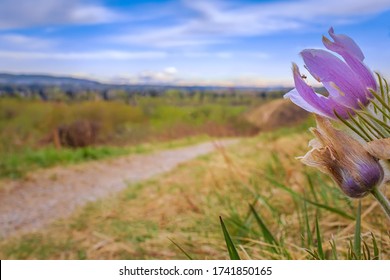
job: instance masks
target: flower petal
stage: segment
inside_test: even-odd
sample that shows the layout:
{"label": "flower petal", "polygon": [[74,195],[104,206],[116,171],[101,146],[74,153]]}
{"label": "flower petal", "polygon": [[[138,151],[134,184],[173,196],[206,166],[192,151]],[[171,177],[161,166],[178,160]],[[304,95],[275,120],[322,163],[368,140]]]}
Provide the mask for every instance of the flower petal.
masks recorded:
{"label": "flower petal", "polygon": [[[329,31],[330,36],[333,38],[334,42],[330,41],[327,37],[323,37],[323,42],[326,48],[337,53],[342,56],[348,65],[355,73],[359,79],[366,88],[370,88],[376,90],[377,85],[374,77],[369,69],[363,62],[364,56],[362,52],[358,46],[350,37],[340,34],[335,34],[332,27]],[[368,95],[371,96],[371,95],[367,90]]]}
{"label": "flower petal", "polygon": [[330,115],[329,115],[325,112],[324,112],[316,106],[314,106],[307,102],[299,93],[296,89],[294,89],[284,95],[284,98],[289,98],[293,103],[307,111],[313,113],[326,117],[334,117]]}
{"label": "flower petal", "polygon": [[368,142],[365,147],[368,152],[373,156],[377,158],[386,160],[390,159],[390,138],[386,138],[382,139],[379,139]]}
{"label": "flower petal", "polygon": [[334,42],[331,42],[328,38],[324,37],[323,36],[323,41],[326,48],[337,53],[343,52],[345,51],[356,57],[361,61],[363,61],[365,57],[363,53],[360,48],[353,39],[345,35],[341,34],[335,34],[333,28],[330,28],[328,32],[331,37],[333,38]]}
{"label": "flower petal", "polygon": [[357,109],[360,108],[358,101],[362,102],[363,104],[367,104],[367,89],[361,82],[358,77],[346,63],[332,54],[324,50],[307,49],[300,52],[303,58],[306,66],[311,74],[319,79],[327,87],[332,86],[334,89],[329,91],[330,95],[336,101],[348,107]]}
{"label": "flower petal", "polygon": [[290,98],[292,102],[306,110],[323,116],[331,118],[335,118],[334,109],[342,118],[348,118],[348,108],[338,103],[330,97],[326,97],[322,95],[315,92],[302,78],[297,65],[293,63],[293,73],[295,85],[296,88],[285,95],[285,98]]}

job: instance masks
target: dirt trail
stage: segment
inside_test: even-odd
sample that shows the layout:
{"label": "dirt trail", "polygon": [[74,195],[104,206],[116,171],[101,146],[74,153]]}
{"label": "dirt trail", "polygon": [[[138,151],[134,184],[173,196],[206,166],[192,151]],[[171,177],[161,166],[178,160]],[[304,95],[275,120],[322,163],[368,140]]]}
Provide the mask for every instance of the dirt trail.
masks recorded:
{"label": "dirt trail", "polygon": [[124,189],[128,184],[144,180],[173,169],[179,164],[212,151],[216,148],[215,144],[225,146],[234,143],[238,140],[222,140],[215,143],[210,142],[182,148],[157,152],[152,154],[144,155],[133,155],[107,160],[85,163],[79,165],[67,167],[57,167],[36,172],[28,176],[26,180],[7,182],[7,187],[0,190],[0,237],[8,237],[17,233],[32,231],[41,228],[57,219],[69,216],[74,210],[90,201],[93,201]]}

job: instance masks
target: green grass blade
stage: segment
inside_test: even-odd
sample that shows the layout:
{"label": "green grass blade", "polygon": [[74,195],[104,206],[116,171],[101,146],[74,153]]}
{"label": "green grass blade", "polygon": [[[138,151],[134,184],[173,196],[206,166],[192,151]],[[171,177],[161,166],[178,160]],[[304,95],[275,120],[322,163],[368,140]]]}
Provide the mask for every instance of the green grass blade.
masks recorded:
{"label": "green grass blade", "polygon": [[376,239],[373,233],[371,231],[372,240],[373,244],[373,248],[374,252],[372,253],[374,253],[373,260],[379,260],[379,250]]}
{"label": "green grass blade", "polygon": [[239,260],[241,259],[232,240],[228,231],[225,225],[221,216],[220,215],[220,220],[221,226],[224,236],[227,247],[229,254],[231,260]]}
{"label": "green grass blade", "polygon": [[317,253],[318,252],[314,252],[308,249],[303,249],[312,256],[315,260],[319,260],[320,259]]}
{"label": "green grass blade", "polygon": [[307,208],[307,204],[305,200],[304,202],[304,204],[305,226],[306,230],[307,246],[311,246],[309,245],[313,244],[313,238],[310,226],[308,214]]}
{"label": "green grass blade", "polygon": [[184,254],[189,260],[193,260],[193,259],[181,246],[172,240],[173,239],[167,238]]}
{"label": "green grass blade", "polygon": [[265,241],[271,245],[271,249],[274,253],[278,254],[282,253],[283,254],[289,259],[291,259],[291,256],[287,249],[280,246],[280,244],[272,234],[271,232],[266,225],[263,220],[260,216],[256,211],[253,205],[250,205],[250,209],[253,214],[253,215],[263,234]]}
{"label": "green grass blade", "polygon": [[354,242],[354,253],[357,259],[360,260],[361,258],[361,201],[359,200],[357,212],[356,221],[355,231]]}
{"label": "green grass blade", "polygon": [[322,245],[322,240],[319,226],[318,221],[318,216],[316,216],[316,225],[315,223],[316,229],[317,241],[317,245],[318,255],[321,260],[324,260],[325,258],[325,257]]}
{"label": "green grass blade", "polygon": [[317,194],[314,187],[313,181],[311,177],[312,176],[308,176],[310,175],[306,173],[306,175],[305,173],[310,189],[310,190],[315,202],[318,202]]}
{"label": "green grass blade", "polygon": [[334,260],[338,260],[338,257],[336,244],[335,239],[334,241],[333,237],[331,241],[329,241],[331,246],[332,251],[332,255]]}
{"label": "green grass blade", "polygon": [[291,194],[293,197],[301,199],[311,204],[328,211],[332,212],[341,216],[348,219],[352,220],[356,219],[351,215],[350,215],[339,209],[323,204],[312,201],[307,199],[303,197],[298,193],[278,182],[268,176],[267,175],[267,179],[275,186]]}
{"label": "green grass blade", "polygon": [[341,216],[345,218],[351,219],[352,220],[354,219],[353,216],[350,215],[341,210],[338,209],[324,204],[317,203],[312,201],[306,200],[309,203],[325,210],[332,212]]}
{"label": "green grass blade", "polygon": [[[267,243],[279,246],[278,242],[276,240],[270,231],[252,205],[250,205],[251,212],[252,212],[255,218],[257,223],[260,227],[263,234],[264,238]],[[272,247],[275,252],[276,252],[276,248]]]}

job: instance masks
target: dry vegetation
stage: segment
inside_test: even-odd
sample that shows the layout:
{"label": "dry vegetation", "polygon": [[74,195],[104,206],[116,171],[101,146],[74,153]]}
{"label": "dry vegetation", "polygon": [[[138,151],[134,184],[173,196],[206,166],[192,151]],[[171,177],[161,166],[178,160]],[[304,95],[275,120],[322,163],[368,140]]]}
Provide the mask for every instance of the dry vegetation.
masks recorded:
{"label": "dry vegetation", "polygon": [[[170,240],[179,245],[187,254],[196,259],[227,259],[228,255],[218,217],[222,216],[242,258],[251,259],[309,259],[313,257],[305,249],[315,253],[318,243],[314,220],[318,217],[323,248],[327,257],[332,258],[330,241],[334,240],[337,246],[337,257],[343,259],[350,254],[355,224],[354,217],[357,203],[346,198],[328,178],[304,166],[293,157],[305,153],[310,136],[307,131],[308,123],[296,127],[263,134],[254,138],[244,140],[226,150],[221,148],[218,152],[205,156],[184,164],[172,172],[140,184],[132,185],[118,195],[92,203],[76,212],[71,218],[54,223],[45,230],[0,241],[0,259],[185,259],[186,257]],[[390,259],[389,225],[378,204],[371,197],[363,198],[362,231],[363,239],[372,255],[374,248],[371,232],[375,237],[381,259]],[[249,204],[253,206],[283,250],[278,250],[268,242],[250,209]],[[333,207],[328,209],[322,206]]]}
{"label": "dry vegetation", "polygon": [[246,115],[246,119],[251,123],[257,127],[261,131],[267,131],[274,130],[277,128],[288,126],[293,126],[298,124],[308,118],[309,113],[294,104],[290,100],[282,99],[276,99],[276,100],[269,102],[257,107],[250,111]]}

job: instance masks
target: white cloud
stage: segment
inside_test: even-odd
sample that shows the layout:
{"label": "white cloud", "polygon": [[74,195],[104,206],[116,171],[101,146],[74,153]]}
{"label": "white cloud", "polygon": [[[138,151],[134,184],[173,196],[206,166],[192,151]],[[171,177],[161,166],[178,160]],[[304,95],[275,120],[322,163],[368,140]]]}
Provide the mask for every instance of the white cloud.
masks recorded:
{"label": "white cloud", "polygon": [[136,78],[137,83],[146,84],[157,84],[172,83],[176,82],[177,78],[177,69],[174,67],[168,67],[160,71],[149,71],[151,70],[140,72]]}
{"label": "white cloud", "polygon": [[190,52],[175,53],[188,58],[212,58],[229,59],[235,57],[248,58],[246,57],[257,59],[268,59],[271,55],[265,52],[235,52],[223,51],[217,52],[195,51],[188,51]]}
{"label": "white cloud", "polygon": [[55,42],[52,40],[45,39],[37,37],[27,36],[19,34],[13,33],[9,33],[7,34],[1,34],[0,37],[0,41],[3,47],[5,46],[9,48],[10,49],[20,48],[29,49],[45,49],[55,45]]}
{"label": "white cloud", "polygon": [[258,59],[266,59],[270,58],[270,54],[263,52],[250,52],[252,53],[247,53],[247,55],[251,56]]}
{"label": "white cloud", "polygon": [[[179,11],[172,17],[178,21],[173,24],[147,29],[133,29],[129,34],[116,36],[114,40],[132,45],[137,44],[166,48],[170,47],[201,46],[228,42],[231,38],[260,36],[277,32],[296,31],[318,27],[329,27],[329,22],[345,24],[363,20],[370,16],[390,9],[390,0],[341,0],[316,1],[312,0],[268,2],[255,4],[236,0],[225,1],[211,0],[182,0],[175,10]],[[186,17],[180,17],[183,10]]]}
{"label": "white cloud", "polygon": [[233,57],[233,54],[230,52],[217,52],[216,55],[218,58],[225,59],[229,59]]}
{"label": "white cloud", "polygon": [[164,52],[134,52],[112,51],[81,52],[36,52],[16,51],[0,50],[0,58],[12,59],[27,60],[43,60],[47,59],[52,60],[125,60],[148,59],[160,59],[166,57],[167,54]]}
{"label": "white cloud", "polygon": [[110,36],[108,39],[111,41],[132,45],[146,45],[149,47],[167,48],[176,47],[187,47],[207,45],[217,44],[222,42],[222,39],[212,38],[207,38],[193,34],[188,34],[188,27],[185,25],[180,25],[176,26],[163,28],[154,28],[151,30],[138,30],[125,35],[121,34],[116,36]]}
{"label": "white cloud", "polygon": [[[260,3],[232,0],[185,0],[174,2],[138,5],[130,10],[115,10],[95,0],[0,0],[0,29],[7,29],[40,26],[51,29],[53,25],[106,23],[122,21],[127,23],[131,18],[132,22],[126,35],[120,31],[107,39],[113,42],[160,48],[176,48],[180,47],[195,48],[210,45],[226,43],[238,37],[245,37],[260,36],[277,32],[289,31],[328,26],[329,22],[336,22],[342,24],[363,20],[370,16],[390,9],[390,0],[329,0],[320,2],[315,0],[281,1],[272,1]],[[143,23],[141,27],[137,25],[137,20]]]}
{"label": "white cloud", "polygon": [[96,23],[111,22],[117,20],[118,20],[118,16],[120,19],[122,17],[116,13],[115,13],[104,7],[98,6],[94,6],[88,5],[90,6],[80,6],[73,10],[69,13],[69,18],[72,22],[81,23]]}
{"label": "white cloud", "polygon": [[174,67],[168,67],[164,69],[164,72],[169,75],[174,75],[178,72],[176,68]]}
{"label": "white cloud", "polygon": [[[201,22],[206,23],[215,23],[209,25],[209,30],[218,29],[223,25],[227,25],[237,31],[244,32],[244,25],[247,29],[247,33],[251,30],[257,30],[257,32],[265,32],[275,30],[294,28],[302,21],[318,21],[319,17],[347,19],[351,17],[369,15],[379,13],[390,9],[390,1],[386,0],[333,0],[323,1],[320,3],[316,0],[278,1],[254,4],[243,4],[243,2],[235,1],[197,0],[199,1],[183,0],[186,6],[198,13]],[[232,31],[227,28],[226,32]],[[254,26],[248,25],[249,24],[254,24]]]}
{"label": "white cloud", "polygon": [[7,29],[28,27],[35,26],[42,26],[56,24],[86,24],[103,23],[117,21],[124,17],[123,15],[117,12],[103,6],[80,0],[17,0],[0,0],[0,29]]}

